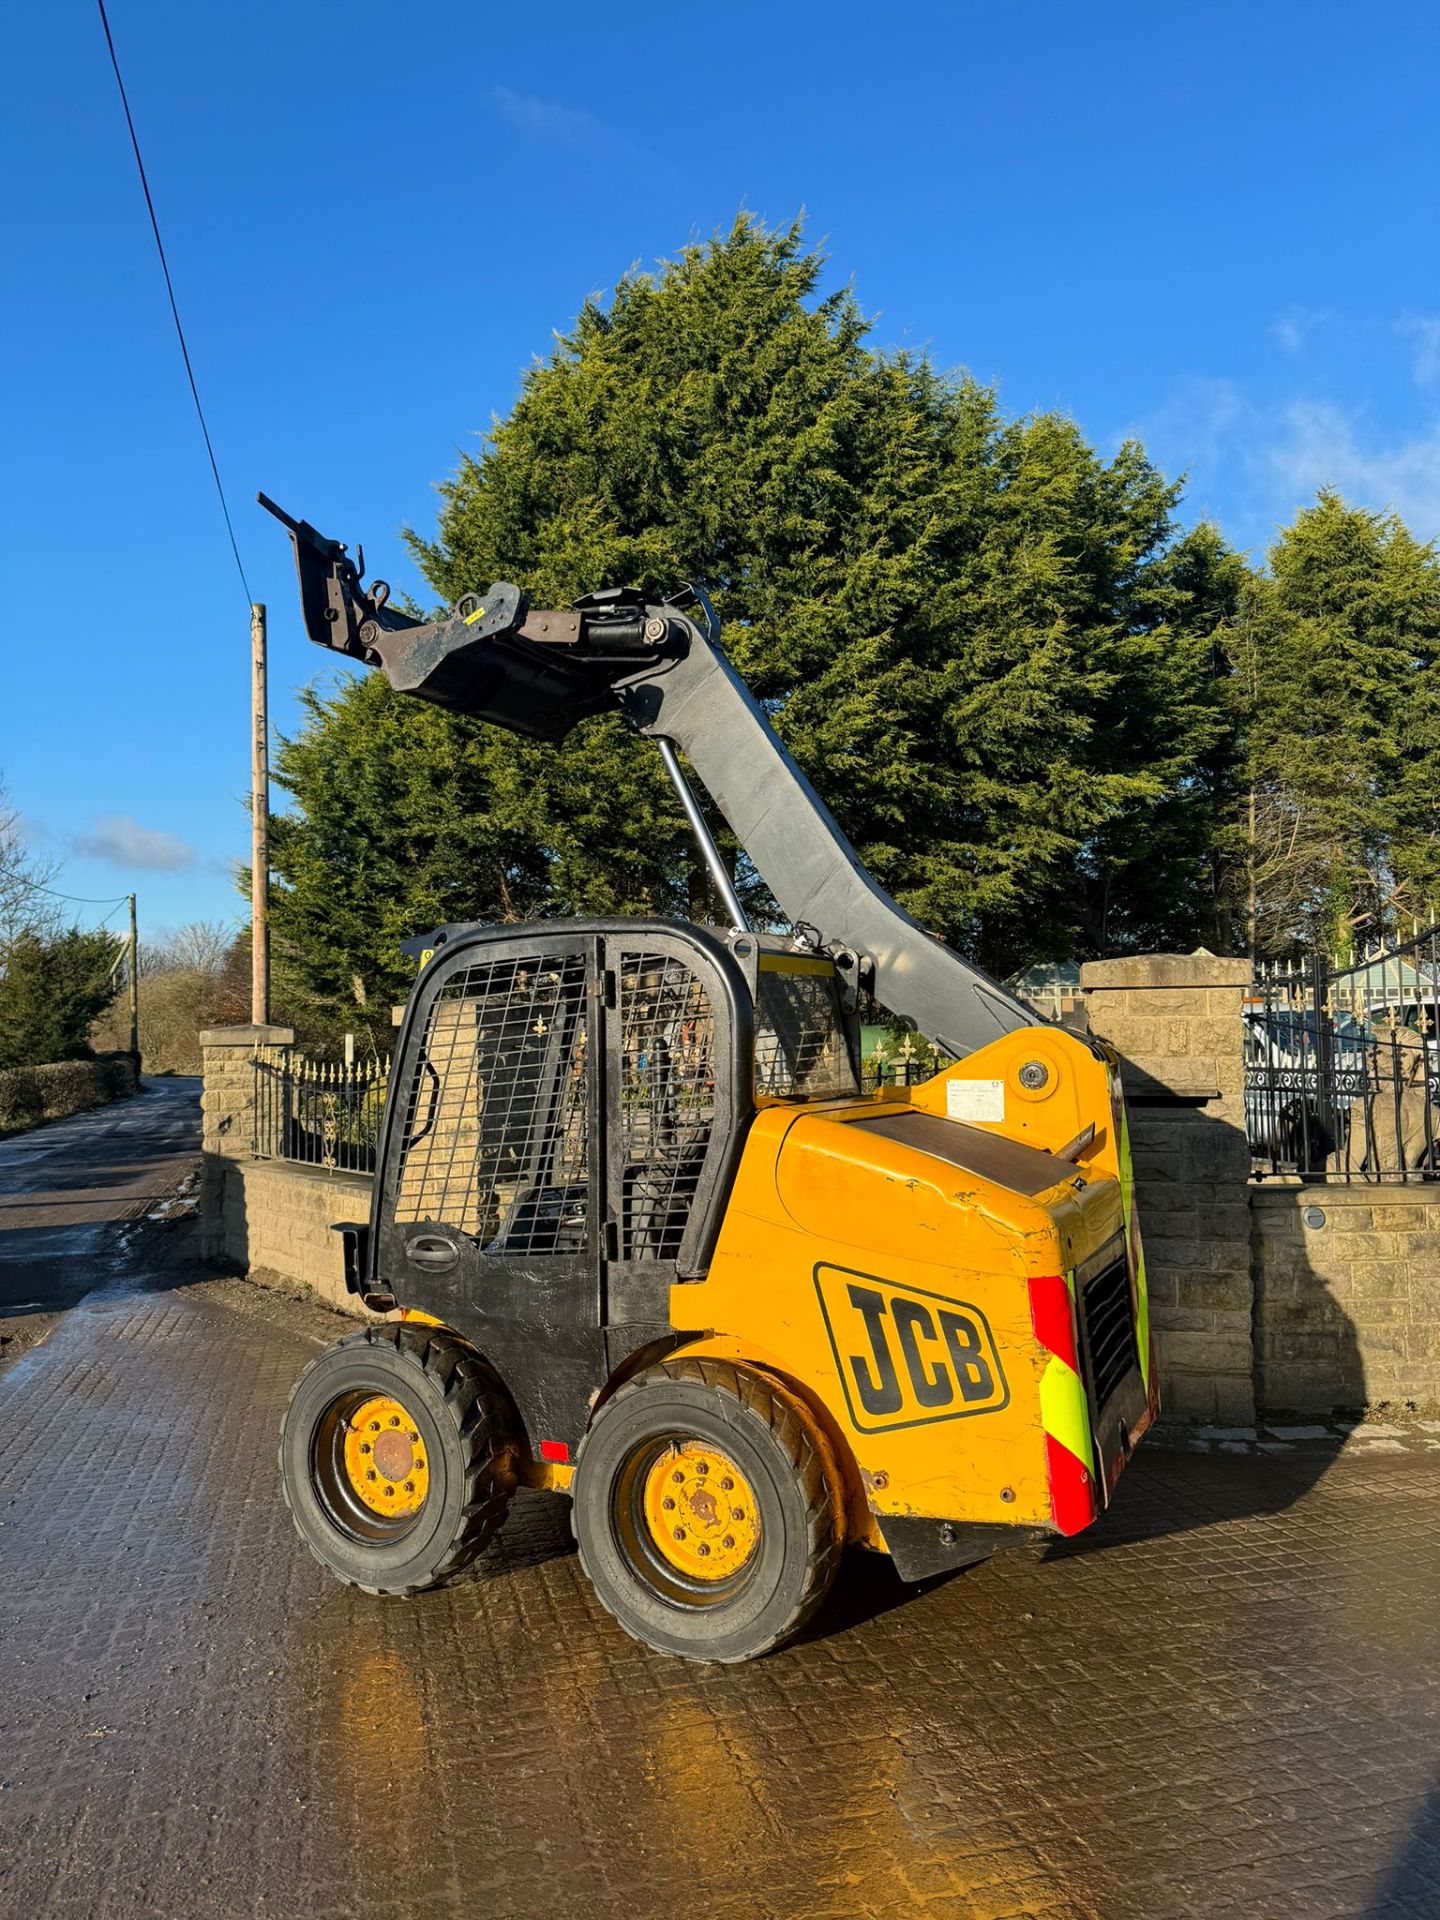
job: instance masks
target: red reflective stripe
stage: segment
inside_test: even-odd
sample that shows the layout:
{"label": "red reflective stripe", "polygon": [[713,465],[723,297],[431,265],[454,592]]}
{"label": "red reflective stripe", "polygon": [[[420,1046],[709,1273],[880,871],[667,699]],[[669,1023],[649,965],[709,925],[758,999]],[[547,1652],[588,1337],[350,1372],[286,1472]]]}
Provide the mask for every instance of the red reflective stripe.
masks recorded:
{"label": "red reflective stripe", "polygon": [[1080,1460],[1051,1436],[1046,1434],[1046,1459],[1054,1524],[1059,1532],[1067,1536],[1077,1534],[1092,1523],[1096,1517],[1094,1488],[1090,1473]]}
{"label": "red reflective stripe", "polygon": [[1075,1336],[1073,1307],[1069,1288],[1062,1275],[1031,1277],[1028,1281],[1032,1322],[1036,1338],[1047,1351],[1057,1356],[1078,1373],[1079,1369]]}
{"label": "red reflective stripe", "polygon": [[570,1458],[570,1451],[567,1443],[551,1440],[541,1440],[539,1449],[542,1460],[552,1463],[567,1464]]}

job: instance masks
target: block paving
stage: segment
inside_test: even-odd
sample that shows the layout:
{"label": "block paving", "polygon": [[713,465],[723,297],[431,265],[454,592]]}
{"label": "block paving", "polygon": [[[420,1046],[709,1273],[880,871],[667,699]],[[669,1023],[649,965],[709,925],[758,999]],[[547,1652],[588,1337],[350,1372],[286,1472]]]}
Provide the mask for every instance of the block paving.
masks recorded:
{"label": "block paving", "polygon": [[232,1280],[92,1295],[0,1382],[0,1909],[7,1916],[313,1916],[313,1920],[680,1916],[961,1920],[1309,1920],[1440,1914],[1440,1478],[1429,1432],[1338,1442],[1219,1430],[1206,1451],[1145,1447],[1100,1528],[1072,1546],[1024,1549],[920,1590],[901,1586],[886,1562],[851,1556],[829,1605],[804,1642],[750,1668],[706,1669],[648,1654],[609,1622],[582,1581],[561,1500],[525,1494],[471,1580],[414,1601],[379,1601],[335,1584],[304,1554],[276,1492],[275,1429],[291,1381],[320,1344],[345,1329],[335,1316]]}

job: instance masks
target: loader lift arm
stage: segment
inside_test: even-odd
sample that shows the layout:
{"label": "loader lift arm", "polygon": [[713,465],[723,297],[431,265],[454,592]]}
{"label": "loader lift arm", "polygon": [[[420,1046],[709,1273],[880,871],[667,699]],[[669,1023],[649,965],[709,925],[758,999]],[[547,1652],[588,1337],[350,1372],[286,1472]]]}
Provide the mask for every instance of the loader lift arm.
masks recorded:
{"label": "loader lift arm", "polygon": [[[462,597],[447,619],[418,622],[390,607],[385,583],[362,584],[363,557],[287,515],[262,493],[258,500],[286,526],[294,548],[305,628],[311,641],[385,671],[395,689],[540,740],[558,741],[583,719],[618,706],[637,732],[682,751],[791,924],[831,950],[855,983],[868,986],[882,1005],[957,1058],[1009,1031],[1046,1023],[1007,990],[923,929],[875,882],[720,646],[719,630],[703,594],[692,591],[704,614],[704,628],[671,603],[650,603],[626,588],[590,594],[565,611],[531,611],[525,594],[505,583]],[[714,868],[719,865],[692,800],[687,811]],[[715,876],[733,916],[739,909],[721,867]],[[672,751],[664,758],[685,802],[687,793]]]}

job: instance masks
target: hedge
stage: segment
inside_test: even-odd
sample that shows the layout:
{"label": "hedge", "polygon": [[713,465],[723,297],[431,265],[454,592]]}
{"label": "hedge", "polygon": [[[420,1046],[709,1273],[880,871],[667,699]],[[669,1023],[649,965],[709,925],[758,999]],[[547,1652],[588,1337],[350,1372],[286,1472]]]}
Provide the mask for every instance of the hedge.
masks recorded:
{"label": "hedge", "polygon": [[130,1054],[112,1054],[93,1058],[0,1070],[0,1133],[21,1131],[49,1119],[56,1119],[133,1095],[138,1090],[134,1062]]}

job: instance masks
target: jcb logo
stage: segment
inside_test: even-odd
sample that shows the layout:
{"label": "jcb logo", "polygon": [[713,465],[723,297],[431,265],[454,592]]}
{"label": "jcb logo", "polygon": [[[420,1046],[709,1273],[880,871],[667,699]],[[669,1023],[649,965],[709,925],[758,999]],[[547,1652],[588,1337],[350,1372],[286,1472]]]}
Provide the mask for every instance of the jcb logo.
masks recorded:
{"label": "jcb logo", "polygon": [[817,1292],[855,1429],[872,1432],[998,1410],[1008,1403],[1009,1392],[985,1315],[971,1305],[820,1264],[814,1269]]}

